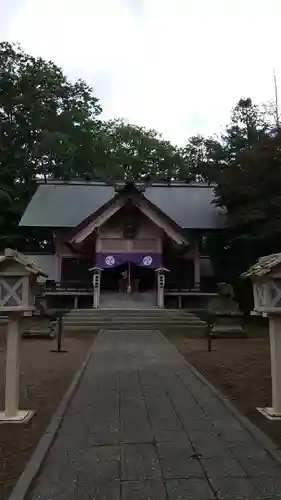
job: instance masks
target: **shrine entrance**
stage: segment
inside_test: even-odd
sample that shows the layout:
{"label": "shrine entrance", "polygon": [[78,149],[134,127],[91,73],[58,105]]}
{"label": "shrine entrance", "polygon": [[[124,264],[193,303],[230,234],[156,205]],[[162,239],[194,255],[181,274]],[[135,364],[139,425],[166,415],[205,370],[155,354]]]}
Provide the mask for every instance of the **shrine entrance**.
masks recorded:
{"label": "shrine entrance", "polygon": [[129,261],[116,267],[103,269],[101,281],[101,291],[107,291],[123,293],[138,293],[152,291],[156,289],[155,273],[153,268],[147,267],[142,267]]}

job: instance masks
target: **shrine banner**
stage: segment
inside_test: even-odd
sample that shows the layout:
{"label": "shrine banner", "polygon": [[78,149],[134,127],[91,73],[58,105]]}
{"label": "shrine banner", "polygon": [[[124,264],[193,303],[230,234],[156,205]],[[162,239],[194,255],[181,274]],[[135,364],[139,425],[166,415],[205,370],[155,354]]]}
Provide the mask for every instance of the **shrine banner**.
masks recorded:
{"label": "shrine banner", "polygon": [[162,254],[154,252],[147,253],[141,252],[143,253],[96,253],[96,259],[95,266],[102,269],[116,267],[125,263],[130,262],[139,266],[144,267],[155,269],[161,267],[162,267]]}

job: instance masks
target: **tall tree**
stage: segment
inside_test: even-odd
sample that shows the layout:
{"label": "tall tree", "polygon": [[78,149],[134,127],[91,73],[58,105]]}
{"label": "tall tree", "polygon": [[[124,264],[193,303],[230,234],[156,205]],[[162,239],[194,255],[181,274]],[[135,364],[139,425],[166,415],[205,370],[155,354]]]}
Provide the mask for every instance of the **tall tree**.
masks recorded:
{"label": "tall tree", "polygon": [[100,142],[96,141],[95,148],[99,148],[97,152],[102,150],[104,158],[104,171],[113,178],[117,179],[130,178],[135,180],[147,178],[156,179],[160,179],[179,178],[186,169],[186,163],[179,149],[171,144],[170,142],[163,139],[160,134],[153,130],[146,129],[143,127],[126,123],[122,120],[111,120],[102,124],[100,138]]}
{"label": "tall tree", "polygon": [[199,134],[199,135],[190,137],[185,146],[180,150],[185,163],[185,171],[180,173],[181,178],[184,176],[191,181],[200,182],[216,183],[221,169],[225,162],[225,154],[223,146],[219,139],[215,137],[205,137]]}
{"label": "tall tree", "polygon": [[47,180],[51,178],[67,180],[78,178],[90,180],[94,179],[151,178],[179,178],[186,169],[186,164],[179,150],[154,131],[124,123],[122,120],[104,121],[100,120],[101,107],[91,88],[83,81],[70,82],[59,67],[52,63],[26,54],[19,46],[3,42],[0,45],[0,192],[0,243],[0,249],[5,245],[10,244],[25,250],[47,240],[45,235],[38,236],[38,230],[32,240],[30,231],[26,232],[18,229],[18,223],[23,212],[35,189],[38,178]]}
{"label": "tall tree", "polygon": [[0,119],[1,132],[0,147],[0,186],[3,194],[0,198],[0,233],[5,240],[0,240],[0,246],[11,244],[24,248],[28,241],[17,227],[19,219],[35,188],[36,178],[47,179],[51,177],[67,179],[77,176],[78,159],[82,158],[86,166],[95,131],[100,126],[97,118],[102,110],[90,87],[81,80],[71,83],[54,63],[27,55],[18,46],[2,42],[0,46]]}
{"label": "tall tree", "polygon": [[[231,122],[221,140],[220,157],[217,161],[218,170],[216,192],[217,196],[216,201],[219,206],[227,209],[228,219],[228,227],[235,239],[242,239],[261,238],[263,234],[263,229],[261,225],[262,220],[267,220],[271,215],[266,208],[269,196],[274,196],[274,182],[279,183],[278,162],[278,152],[279,134],[272,131],[260,113],[258,107],[252,104],[251,99],[242,99],[233,110]],[[265,200],[263,193],[267,195]],[[269,227],[266,221],[265,226]]]}
{"label": "tall tree", "polygon": [[[279,130],[274,129],[260,109],[252,104],[251,99],[242,99],[233,110],[230,124],[218,142],[217,149],[207,149],[205,171],[209,169],[212,179],[216,179],[216,204],[226,211],[226,228],[220,235],[210,237],[210,247],[217,273],[220,277],[238,284],[237,276],[260,256],[281,250],[281,135]],[[214,165],[210,168],[210,158]]]}

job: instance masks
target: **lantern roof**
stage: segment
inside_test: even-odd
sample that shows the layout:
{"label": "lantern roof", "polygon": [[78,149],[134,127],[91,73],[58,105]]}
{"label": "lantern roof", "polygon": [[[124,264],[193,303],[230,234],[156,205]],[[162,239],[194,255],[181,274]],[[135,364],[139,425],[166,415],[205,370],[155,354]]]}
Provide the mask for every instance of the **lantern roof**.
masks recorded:
{"label": "lantern roof", "polygon": [[6,248],[4,252],[4,255],[0,256],[0,264],[1,264],[5,262],[13,261],[17,262],[23,266],[25,267],[26,271],[27,271],[38,276],[42,276],[46,277],[48,276],[45,271],[41,268],[34,262],[24,255],[14,249]]}
{"label": "lantern roof", "polygon": [[276,267],[281,264],[281,253],[275,253],[277,254],[273,254],[266,256],[260,257],[258,261],[245,272],[242,274],[242,278],[247,278],[258,277],[263,276],[268,274]]}

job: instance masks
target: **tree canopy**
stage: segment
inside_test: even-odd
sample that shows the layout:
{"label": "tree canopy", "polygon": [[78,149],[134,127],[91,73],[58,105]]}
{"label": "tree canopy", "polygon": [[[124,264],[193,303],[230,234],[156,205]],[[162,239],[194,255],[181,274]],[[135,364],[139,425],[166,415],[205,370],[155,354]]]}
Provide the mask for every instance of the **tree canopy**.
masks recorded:
{"label": "tree canopy", "polygon": [[92,88],[82,80],[70,81],[55,63],[28,55],[19,46],[3,42],[0,45],[0,121],[1,131],[0,154],[0,247],[11,245],[23,251],[46,247],[51,241],[48,235],[18,228],[18,223],[25,208],[36,188],[36,181],[52,179],[70,180],[77,179],[110,181],[124,178],[138,180],[171,179],[215,183],[216,204],[224,208],[227,214],[227,224],[223,232],[209,235],[208,244],[219,278],[232,281],[261,255],[281,250],[281,134],[278,117],[278,110],[253,104],[250,98],[242,98],[233,109],[230,118],[230,122],[220,136],[205,137],[200,134],[187,139],[185,146],[180,148],[172,144],[155,131],[119,120],[103,120],[101,105]]}
{"label": "tree canopy", "polygon": [[232,112],[230,123],[220,137],[206,138],[200,136],[189,141],[185,149],[185,154],[192,152],[190,164],[196,176],[215,183],[216,204],[226,210],[227,216],[227,224],[224,231],[209,236],[209,247],[218,277],[227,281],[236,282],[241,273],[259,257],[280,251],[281,243],[281,131],[278,124],[272,123],[271,115],[264,113],[264,108],[254,105],[250,98],[240,100]]}
{"label": "tree canopy", "polygon": [[0,120],[1,132],[0,155],[0,235],[0,246],[14,245],[23,250],[41,242],[44,235],[38,239],[38,230],[31,239],[31,233],[17,228],[19,220],[36,187],[36,180],[60,179],[67,180],[78,178],[90,180],[97,179],[112,179],[128,177],[135,179],[150,175],[154,178],[177,174],[183,167],[184,161],[178,149],[168,141],[164,141],[155,131],[124,123],[120,120],[110,121],[101,121],[102,108],[91,87],[81,80],[71,82],[54,63],[28,55],[19,46],[4,42],[0,44]]}

